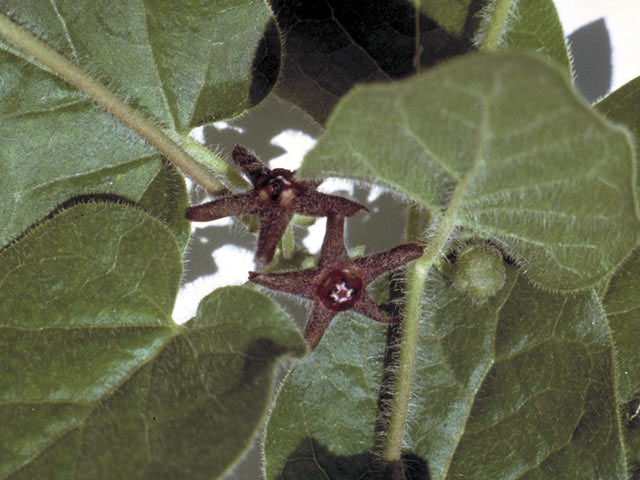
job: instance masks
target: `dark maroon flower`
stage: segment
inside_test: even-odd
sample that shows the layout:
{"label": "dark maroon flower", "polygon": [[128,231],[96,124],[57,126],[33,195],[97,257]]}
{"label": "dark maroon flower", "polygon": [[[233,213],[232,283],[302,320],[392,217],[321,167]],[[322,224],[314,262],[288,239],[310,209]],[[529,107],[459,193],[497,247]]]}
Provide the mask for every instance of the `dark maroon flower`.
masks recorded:
{"label": "dark maroon flower", "polygon": [[241,145],[236,145],[231,157],[253,184],[253,190],[243,193],[227,196],[187,209],[186,218],[191,221],[210,221],[225,217],[249,214],[257,214],[260,219],[260,226],[256,256],[259,263],[263,265],[270,263],[274,255],[276,247],[293,215],[297,213],[302,215],[318,217],[334,214],[346,217],[351,216],[366,208],[358,203],[341,197],[320,193],[316,189],[320,182],[316,181],[299,181],[294,178],[294,172],[284,169],[269,169],[254,155]]}
{"label": "dark maroon flower", "polygon": [[351,309],[376,321],[384,323],[392,323],[400,321],[398,317],[392,317],[375,304],[366,291],[367,285],[381,274],[395,269],[423,255],[423,247],[416,243],[404,244],[387,251],[353,260],[349,259],[344,243],[344,216],[329,214],[327,220],[327,227],[317,267],[298,271],[279,273],[265,273],[249,272],[249,280],[272,289],[296,295],[313,301],[314,305],[304,331],[304,336],[311,349],[315,348],[333,318],[338,312]]}

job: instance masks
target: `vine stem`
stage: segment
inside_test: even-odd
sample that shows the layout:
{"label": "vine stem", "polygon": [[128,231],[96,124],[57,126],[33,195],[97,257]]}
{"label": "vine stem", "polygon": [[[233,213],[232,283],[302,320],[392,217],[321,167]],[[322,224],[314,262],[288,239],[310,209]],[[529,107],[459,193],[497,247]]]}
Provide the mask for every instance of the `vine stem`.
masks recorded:
{"label": "vine stem", "polygon": [[398,367],[396,374],[394,392],[391,404],[391,415],[382,459],[390,463],[397,463],[401,461],[403,439],[415,369],[417,348],[419,339],[419,330],[423,290],[429,271],[440,252],[445,246],[455,226],[455,209],[450,208],[440,219],[436,232],[426,247],[424,255],[414,262],[409,268],[407,283],[407,292],[405,298],[405,310],[402,326]]}
{"label": "vine stem", "polygon": [[45,65],[55,74],[87,95],[97,104],[103,108],[137,133],[157,150],[162,155],[177,166],[186,174],[212,194],[216,194],[226,190],[225,186],[204,166],[199,163],[190,155],[174,140],[156,125],[126,103],[105,86],[89,75],[83,70],[26,30],[21,27],[4,14],[0,14],[0,36],[23,52]]}
{"label": "vine stem", "polygon": [[[391,413],[382,455],[383,459],[391,464],[401,465],[403,440],[409,408],[410,398],[415,371],[423,293],[430,270],[440,253],[446,246],[456,225],[456,214],[468,182],[478,166],[477,157],[473,166],[465,175],[458,184],[446,211],[434,218],[435,231],[425,249],[423,256],[414,262],[409,268],[407,279],[407,288],[399,349],[398,367],[395,376],[394,394],[391,401],[390,409]],[[515,0],[495,0],[485,35],[480,46],[480,50],[489,51],[495,50],[506,29],[506,24]],[[416,206],[410,206],[408,213],[404,239],[408,242],[419,237],[420,225],[424,225],[425,218],[421,216]]]}
{"label": "vine stem", "polygon": [[488,22],[486,26],[486,31],[484,37],[480,43],[479,49],[486,52],[494,51],[497,47],[500,40],[504,34],[506,29],[506,24],[510,13],[514,3],[514,0],[495,0]]}
{"label": "vine stem", "polygon": [[[400,465],[402,454],[402,446],[415,370],[421,313],[423,292],[430,269],[448,243],[456,226],[456,216],[468,183],[475,173],[478,166],[478,156],[474,163],[457,185],[447,209],[434,219],[435,231],[426,246],[424,254],[409,267],[405,300],[405,307],[400,340],[398,365],[395,379],[394,394],[391,401],[391,412],[386,441],[382,455],[384,460],[392,464]],[[417,206],[412,206],[409,210],[405,232],[406,240],[412,240],[418,236],[420,231],[419,224],[424,224],[425,217],[421,216]]]}

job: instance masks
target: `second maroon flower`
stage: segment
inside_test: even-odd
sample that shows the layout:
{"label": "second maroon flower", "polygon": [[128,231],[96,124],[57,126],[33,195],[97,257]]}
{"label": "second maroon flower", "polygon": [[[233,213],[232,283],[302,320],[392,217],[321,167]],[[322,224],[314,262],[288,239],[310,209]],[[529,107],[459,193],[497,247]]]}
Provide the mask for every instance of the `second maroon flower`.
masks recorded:
{"label": "second maroon flower", "polygon": [[344,242],[344,216],[329,214],[327,220],[327,227],[317,267],[303,270],[281,273],[265,273],[249,272],[249,280],[274,290],[281,291],[305,298],[314,302],[313,309],[305,327],[304,336],[312,350],[316,347],[333,318],[338,312],[351,309],[376,321],[386,323],[398,322],[399,318],[390,316],[374,303],[366,291],[367,285],[381,274],[398,268],[423,254],[423,247],[416,243],[404,244],[384,252],[352,260],[348,257]]}

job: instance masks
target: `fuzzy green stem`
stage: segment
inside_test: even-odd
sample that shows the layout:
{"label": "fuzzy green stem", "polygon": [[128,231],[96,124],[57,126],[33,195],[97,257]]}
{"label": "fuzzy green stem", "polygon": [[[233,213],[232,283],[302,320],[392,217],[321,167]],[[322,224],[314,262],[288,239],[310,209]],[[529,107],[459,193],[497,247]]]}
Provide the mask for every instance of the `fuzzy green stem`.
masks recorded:
{"label": "fuzzy green stem", "polygon": [[495,51],[506,30],[507,21],[514,2],[514,0],[495,0],[491,14],[486,27],[486,31],[484,37],[479,45],[479,49],[486,52]]}
{"label": "fuzzy green stem", "polygon": [[[458,185],[446,211],[435,219],[436,230],[433,236],[429,238],[424,254],[409,267],[407,282],[407,289],[399,350],[398,367],[395,378],[394,394],[391,403],[391,413],[385,446],[383,452],[383,459],[390,463],[400,464],[403,440],[415,370],[423,294],[425,285],[430,269],[446,246],[456,225],[456,215],[468,182],[473,175],[476,167],[475,162],[473,167],[468,171]],[[423,224],[425,218],[416,205],[409,208],[405,235],[416,235],[418,224]]]}
{"label": "fuzzy green stem", "polygon": [[444,247],[455,225],[452,216],[444,216],[434,237],[430,241],[423,256],[412,264],[409,268],[405,301],[405,313],[403,318],[398,369],[396,375],[394,393],[391,406],[391,416],[383,457],[386,462],[400,462],[402,452],[402,445],[415,369],[417,347],[419,339],[419,328],[421,313],[421,305],[424,287],[429,271],[439,253]]}
{"label": "fuzzy green stem", "polygon": [[225,190],[224,185],[205,167],[192,158],[179,144],[139,112],[127,104],[106,87],[35,36],[15,23],[5,15],[0,15],[0,37],[4,39],[28,55],[45,65],[55,74],[83,92],[99,105],[137,133],[156,149],[159,153],[175,164],[197,183],[201,185],[209,192],[215,194]]}
{"label": "fuzzy green stem", "polygon": [[[239,172],[228,163],[218,156],[213,154],[207,147],[199,143],[189,136],[183,137],[175,132],[169,131],[165,133],[182,147],[184,151],[200,164],[207,166],[226,180],[227,185],[236,189],[242,190],[250,187],[250,185]],[[220,191],[210,193],[220,193]]]}

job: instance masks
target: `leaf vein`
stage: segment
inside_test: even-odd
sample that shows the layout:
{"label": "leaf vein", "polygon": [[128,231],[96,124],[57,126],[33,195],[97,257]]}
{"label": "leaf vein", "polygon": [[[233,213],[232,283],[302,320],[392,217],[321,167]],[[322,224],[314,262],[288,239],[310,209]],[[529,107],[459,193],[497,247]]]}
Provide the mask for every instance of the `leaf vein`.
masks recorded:
{"label": "leaf vein", "polygon": [[56,0],[50,0],[50,2],[57,18],[61,26],[68,44],[71,50],[72,54],[74,60],[78,61],[79,56],[74,43],[69,32],[66,20],[64,18],[60,13],[57,4]]}
{"label": "leaf vein", "polygon": [[427,154],[433,161],[439,165],[447,173],[458,182],[461,181],[461,175],[451,169],[451,167],[441,158],[432,151],[429,147],[411,127],[409,118],[407,113],[402,106],[396,103],[395,107],[399,113],[408,136],[414,140]]}

